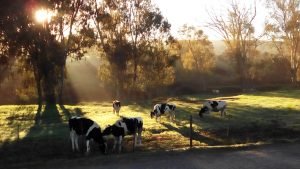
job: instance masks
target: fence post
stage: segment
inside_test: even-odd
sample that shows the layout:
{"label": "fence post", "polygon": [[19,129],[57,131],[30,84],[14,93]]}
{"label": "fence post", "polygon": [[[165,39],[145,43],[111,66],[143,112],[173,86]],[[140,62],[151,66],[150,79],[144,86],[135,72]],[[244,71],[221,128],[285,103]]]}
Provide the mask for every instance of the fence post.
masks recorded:
{"label": "fence post", "polygon": [[192,122],[193,119],[191,114],[190,116],[190,148],[194,147],[193,146],[192,144],[193,134],[193,130],[192,126],[193,120]]}
{"label": "fence post", "polygon": [[19,132],[20,134],[20,124],[18,124],[17,127],[17,141],[19,141],[20,137]]}

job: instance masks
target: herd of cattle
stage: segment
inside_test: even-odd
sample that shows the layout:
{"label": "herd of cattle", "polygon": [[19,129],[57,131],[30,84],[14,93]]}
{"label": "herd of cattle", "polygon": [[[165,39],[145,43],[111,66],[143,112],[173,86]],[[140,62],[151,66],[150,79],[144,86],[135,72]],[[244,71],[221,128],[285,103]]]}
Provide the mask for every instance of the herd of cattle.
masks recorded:
{"label": "herd of cattle", "polygon": [[[112,125],[107,126],[102,133],[100,126],[93,120],[82,117],[73,117],[69,119],[70,136],[72,144],[73,151],[79,150],[78,140],[80,136],[85,136],[86,140],[86,153],[90,152],[90,140],[94,140],[95,142],[99,144],[100,151],[105,154],[108,152],[108,148],[106,140],[106,137],[113,134],[114,138],[113,151],[115,151],[118,144],[117,152],[121,152],[122,142],[123,138],[127,135],[132,135],[134,142],[134,147],[137,145],[141,145],[142,139],[141,135],[143,128],[143,119],[140,117],[134,117],[130,118],[121,116],[119,120],[118,120]],[[168,114],[171,122],[175,119],[175,111],[176,107],[174,104],[162,103],[155,105],[150,113],[151,118],[155,117],[156,121],[163,115]],[[224,101],[205,101],[202,107],[199,111],[199,115],[202,119],[204,113],[216,112],[220,112],[222,117],[226,115],[226,111],[227,103]],[[113,103],[113,112],[119,116],[119,112],[121,108],[121,102],[116,100]]]}

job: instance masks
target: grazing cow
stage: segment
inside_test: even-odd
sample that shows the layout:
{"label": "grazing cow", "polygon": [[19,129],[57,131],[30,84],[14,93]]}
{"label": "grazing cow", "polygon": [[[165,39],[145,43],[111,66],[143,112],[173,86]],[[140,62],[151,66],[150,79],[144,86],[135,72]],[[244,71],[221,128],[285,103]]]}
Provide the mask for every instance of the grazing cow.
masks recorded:
{"label": "grazing cow", "polygon": [[153,109],[150,113],[151,120],[155,115],[156,121],[157,121],[158,116],[160,119],[161,115],[165,114],[169,114],[170,121],[173,121],[175,118],[175,112],[176,106],[174,104],[163,103],[159,104],[155,104]]}
{"label": "grazing cow", "polygon": [[97,123],[89,119],[81,117],[73,117],[70,119],[69,120],[70,136],[72,144],[72,148],[74,152],[75,147],[75,145],[78,152],[79,150],[78,142],[79,136],[85,135],[86,137],[86,143],[87,153],[91,152],[90,151],[90,140],[92,139],[99,144],[99,147],[101,151],[105,154],[107,149],[107,145],[105,140],[103,139],[103,135],[99,126]]}
{"label": "grazing cow", "polygon": [[103,134],[104,135],[112,135],[115,137],[114,141],[113,150],[115,151],[116,146],[118,143],[118,152],[121,152],[122,140],[123,139],[125,135],[133,135],[134,143],[134,148],[136,145],[138,139],[138,144],[141,145],[142,138],[141,137],[142,132],[143,128],[143,121],[141,117],[128,118],[126,117],[121,117],[120,119],[116,121],[113,125],[109,125],[108,127],[104,129]]}
{"label": "grazing cow", "polygon": [[203,103],[203,107],[200,109],[199,114],[200,117],[203,117],[203,113],[210,113],[211,111],[215,112],[219,112],[220,110],[222,117],[226,115],[225,109],[226,111],[227,103],[224,101],[207,101]]}
{"label": "grazing cow", "polygon": [[114,100],[113,103],[113,111],[115,115],[116,113],[119,117],[119,113],[121,106],[121,102],[117,100]]}

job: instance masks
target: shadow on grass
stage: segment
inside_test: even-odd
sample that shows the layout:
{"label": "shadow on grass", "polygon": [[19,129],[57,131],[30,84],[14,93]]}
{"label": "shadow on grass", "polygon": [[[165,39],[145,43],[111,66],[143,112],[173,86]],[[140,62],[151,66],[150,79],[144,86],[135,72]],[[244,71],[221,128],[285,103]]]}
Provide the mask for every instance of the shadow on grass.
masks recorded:
{"label": "shadow on grass", "polygon": [[[45,107],[44,111],[37,112],[35,116],[30,116],[30,119],[19,119],[18,128],[25,128],[29,127],[27,134],[23,137],[14,141],[8,140],[1,145],[0,150],[0,163],[3,164],[12,165],[19,162],[42,161],[46,159],[63,158],[71,158],[75,156],[72,154],[71,147],[69,137],[69,130],[66,119],[68,119],[73,115],[81,116],[81,110],[76,108],[74,112],[67,109],[63,106],[61,106],[62,110],[62,113],[59,112],[56,105],[49,105]],[[34,124],[32,126],[28,126],[28,123]]]}
{"label": "shadow on grass", "polygon": [[[221,142],[215,139],[210,138],[200,134],[201,133],[195,132],[193,132],[192,137],[192,139],[206,144],[209,145],[216,145],[221,144]],[[177,132],[182,135],[182,136],[186,138],[190,138],[190,128],[188,127],[182,126],[178,128],[175,127],[167,123],[160,123],[170,131],[174,131]],[[177,126],[179,126],[181,125],[177,123]]]}

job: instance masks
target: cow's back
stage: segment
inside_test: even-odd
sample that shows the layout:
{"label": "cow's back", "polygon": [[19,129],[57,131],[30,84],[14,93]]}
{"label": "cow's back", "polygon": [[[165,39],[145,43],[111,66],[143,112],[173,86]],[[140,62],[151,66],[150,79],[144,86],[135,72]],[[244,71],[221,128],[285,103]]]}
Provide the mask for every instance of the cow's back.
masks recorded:
{"label": "cow's back", "polygon": [[75,130],[75,131],[78,135],[82,135],[86,134],[91,126],[93,126],[94,122],[94,121],[91,120],[86,118],[78,117],[71,117],[73,118],[69,119],[69,126],[70,130]]}
{"label": "cow's back", "polygon": [[203,105],[203,107],[207,107],[210,111],[219,111],[226,108],[227,105],[225,101],[206,101]]}

